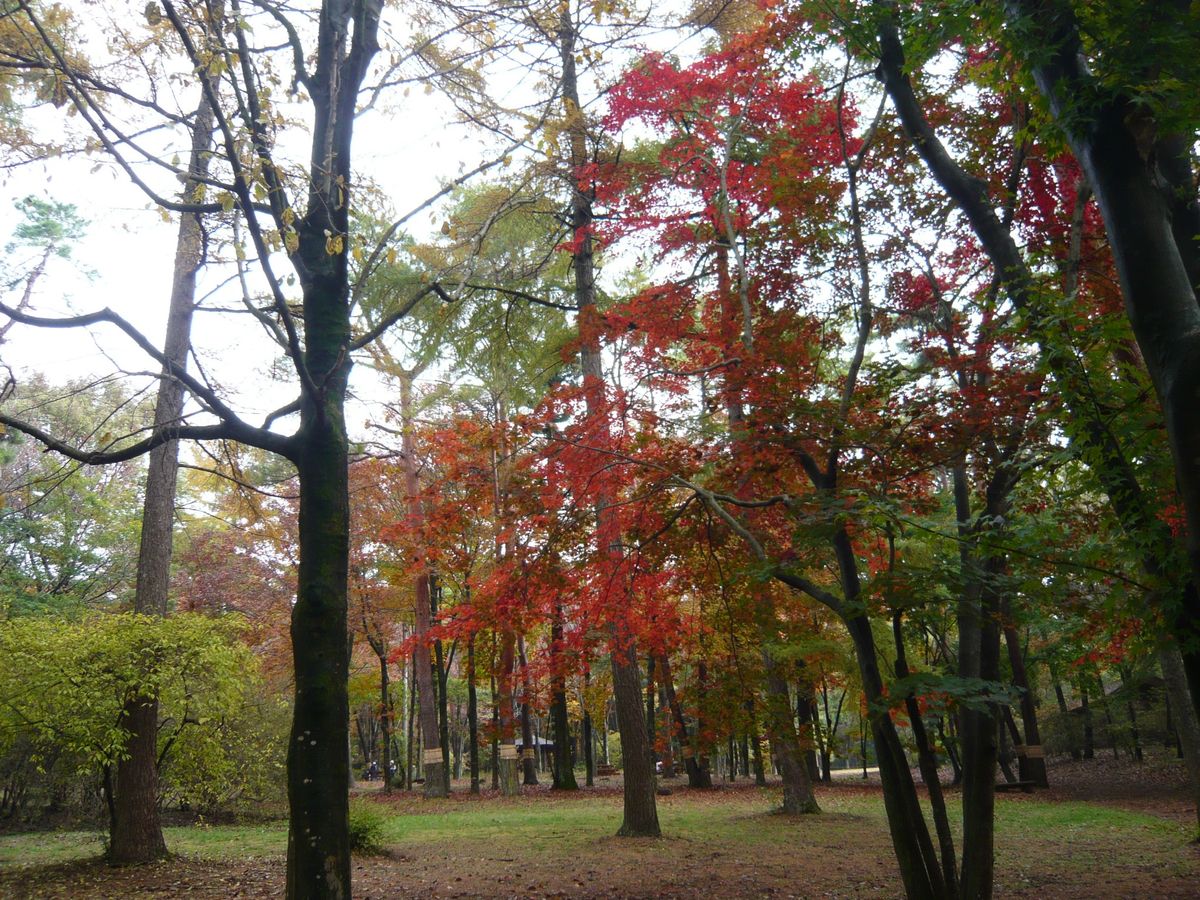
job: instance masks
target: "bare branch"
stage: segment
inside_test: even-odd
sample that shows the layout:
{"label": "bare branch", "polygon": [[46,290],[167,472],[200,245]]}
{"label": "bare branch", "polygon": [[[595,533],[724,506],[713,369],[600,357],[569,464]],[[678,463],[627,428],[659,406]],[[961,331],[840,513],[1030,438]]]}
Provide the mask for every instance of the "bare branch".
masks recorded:
{"label": "bare branch", "polygon": [[[123,332],[162,368],[163,376],[178,379],[222,421],[222,426],[211,426],[220,433],[213,435],[192,434],[197,429],[208,429],[210,426],[171,426],[189,431],[187,435],[180,433],[177,437],[208,439],[214,437],[227,437],[286,456],[291,452],[289,439],[252,426],[242,420],[207,384],[188,374],[185,368],[172,361],[126,320],[109,308],[86,315],[57,318],[31,315],[0,302],[0,312],[19,323],[36,327],[55,328],[78,328],[108,322]],[[92,464],[73,447],[74,455],[61,448],[66,447],[56,440],[54,446],[44,440],[42,434],[26,430],[19,421],[5,416],[2,421],[37,438],[65,455]],[[113,462],[131,458],[149,450],[169,439],[159,440],[154,436],[137,452],[117,458],[97,460],[101,462]]]}

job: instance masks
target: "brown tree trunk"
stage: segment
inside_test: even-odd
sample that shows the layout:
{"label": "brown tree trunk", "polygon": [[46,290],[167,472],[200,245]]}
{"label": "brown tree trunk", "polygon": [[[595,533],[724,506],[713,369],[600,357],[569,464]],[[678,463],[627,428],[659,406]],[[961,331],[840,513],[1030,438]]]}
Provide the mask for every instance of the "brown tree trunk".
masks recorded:
{"label": "brown tree trunk", "polygon": [[1130,723],[1130,734],[1133,757],[1138,762],[1145,761],[1140,739],[1140,733],[1137,719],[1135,702],[1136,698],[1136,689],[1128,666],[1120,666],[1119,671],[1123,688],[1126,693],[1126,707]]}
{"label": "brown tree trunk", "polygon": [[585,665],[584,674],[584,684],[585,702],[582,727],[582,737],[585,760],[585,782],[587,787],[594,787],[595,763],[594,732],[592,720],[586,704],[588,690],[590,686],[590,667]]}
{"label": "brown tree trunk", "polygon": [[1188,703],[1186,675],[1178,648],[1172,643],[1159,645],[1158,656],[1173,714],[1173,719],[1182,754],[1190,776],[1192,795],[1198,822],[1200,824],[1200,727],[1192,704]]}
{"label": "brown tree trunk", "polygon": [[[938,771],[936,756],[929,738],[916,697],[911,692],[904,698],[918,752],[919,768],[929,794],[941,858],[943,878],[949,894],[958,895],[958,879],[955,846]],[[896,651],[895,671],[898,679],[908,678],[909,673],[903,636],[901,611],[896,611],[893,616],[893,632]]]}
{"label": "brown tree trunk", "polygon": [[622,648],[620,633],[614,633],[611,658],[618,725],[622,741],[624,794],[623,819],[618,836],[656,837],[661,835],[656,806],[656,782],[642,707],[637,658],[631,645]]}
{"label": "brown tree trunk", "polygon": [[404,783],[405,790],[412,790],[414,784],[413,767],[415,746],[417,738],[415,732],[418,687],[417,682],[417,658],[413,653],[408,681],[407,725],[406,740],[406,753]]}
{"label": "brown tree trunk", "polygon": [[[1136,86],[1127,89],[1101,84],[1087,66],[1079,26],[1069,3],[1007,0],[1009,19],[1022,35],[1022,44],[1035,80],[1088,179],[1100,207],[1129,319],[1163,410],[1175,468],[1177,488],[1187,515],[1187,548],[1193,585],[1200,584],[1200,421],[1194,413],[1200,382],[1200,306],[1190,269],[1197,270],[1196,234],[1187,234],[1197,223],[1162,186],[1190,182],[1184,206],[1195,205],[1194,175],[1177,169],[1190,169],[1190,160],[1179,150],[1192,146],[1194,136],[1171,133],[1166,122],[1156,122],[1154,111],[1142,103]],[[1181,648],[1194,707],[1200,709],[1200,592],[1193,588],[1183,594],[1183,603],[1166,608],[1169,629]],[[1186,3],[1143,3],[1144,15],[1173,22],[1186,29]]]}
{"label": "brown tree trunk", "polygon": [[574,769],[574,760],[568,713],[565,676],[562,670],[563,614],[561,605],[556,605],[551,630],[551,696],[550,713],[554,746],[553,790],[578,790]]}
{"label": "brown tree trunk", "polygon": [[[617,621],[608,622],[614,692],[623,753],[624,787],[623,822],[617,834],[624,836],[660,836],[656,807],[656,785],[640,692],[636,651],[632,638]],[[592,201],[571,174],[570,224],[579,244],[573,259],[574,292],[581,341],[580,356],[585,394],[586,418],[595,439],[604,446],[611,436],[606,418],[606,393],[601,358],[599,315],[595,307],[594,263],[591,230],[593,220]],[[589,162],[576,73],[576,51],[577,37],[569,3],[563,5],[559,25],[564,111],[571,124],[569,131],[572,170],[576,170]],[[623,552],[612,496],[600,496],[597,501],[597,552],[614,570],[615,577],[621,567]]]}
{"label": "brown tree trunk", "polygon": [[1070,715],[1062,686],[1054,667],[1051,662],[1051,677],[1061,720],[1064,728],[1067,732],[1070,743],[1070,753],[1073,759],[1077,761],[1082,760],[1082,753],[1080,748],[1079,731],[1074,717]]}
{"label": "brown tree trunk", "polygon": [[159,815],[157,783],[158,700],[129,700],[122,714],[122,726],[130,732],[126,750],[129,756],[118,762],[112,800],[109,860],[114,865],[138,863],[166,856],[167,852]]}
{"label": "brown tree trunk", "polygon": [[480,769],[477,690],[476,685],[475,640],[476,635],[473,631],[469,636],[467,648],[468,654],[467,672],[468,688],[468,739],[469,761],[471,776],[470,793],[476,795],[480,794]]}
{"label": "brown tree trunk", "polygon": [[[113,864],[132,864],[163,857],[168,853],[159,817],[157,760],[158,706],[157,697],[129,697],[122,715],[122,725],[131,733],[125,755],[116,766],[108,858]],[[165,441],[149,454],[134,602],[135,612],[163,617],[167,612],[177,482],[179,441]],[[195,299],[197,272],[204,259],[205,241],[200,214],[183,213],[178,230],[164,351],[169,364],[159,383],[154,419],[156,429],[181,422],[185,392],[182,382],[172,376],[169,368],[186,369]],[[193,127],[188,179],[184,183],[183,196],[189,200],[208,171],[214,115],[207,93],[203,93]]]}
{"label": "brown tree trunk", "polygon": [[385,654],[380,654],[378,658],[380,666],[380,717],[382,736],[382,748],[380,756],[381,774],[383,781],[383,792],[388,793],[392,792],[391,755],[392,729],[392,710],[390,696],[390,682],[387,658]]}
{"label": "brown tree trunk", "polygon": [[522,686],[520,712],[520,719],[522,735],[522,759],[523,785],[530,786],[539,784],[537,773],[537,759],[538,751],[531,719],[531,709],[529,701],[532,689],[524,646],[524,638],[519,636],[517,645],[522,676]]}
{"label": "brown tree trunk", "polygon": [[[442,766],[443,791],[447,797],[451,789],[451,776],[448,686],[449,664],[444,655],[443,643],[440,638],[433,641],[433,668],[432,675],[437,688],[438,732]],[[431,574],[430,579],[431,603],[431,617],[436,620],[442,591],[435,575]]]}
{"label": "brown tree trunk", "polygon": [[1081,702],[1081,710],[1083,722],[1083,747],[1082,754],[1084,760],[1090,760],[1094,758],[1095,751],[1093,715],[1090,707],[1088,690],[1085,676],[1081,673],[1079,677],[1079,690]]}
{"label": "brown tree trunk", "polygon": [[888,711],[884,707],[883,682],[878,666],[878,652],[869,620],[861,614],[845,621],[854,643],[867,701],[867,716],[876,753],[891,836],[906,893],[909,898],[947,898],[951,895],[942,875],[941,864],[933,845],[903,748]]}
{"label": "brown tree trunk", "polygon": [[503,796],[516,796],[520,794],[519,761],[515,741],[515,725],[513,719],[513,687],[516,639],[512,632],[505,630],[502,634],[499,660],[500,670],[497,675],[497,709],[499,717],[498,742],[498,773],[499,787]]}
{"label": "brown tree trunk", "polygon": [[655,702],[657,691],[657,686],[655,680],[655,657],[653,653],[647,655],[646,681],[645,688],[645,700],[646,710],[645,715],[648,741],[651,749],[651,759],[652,764],[657,772],[657,761],[656,710]]}
{"label": "brown tree trunk", "polygon": [[1019,773],[1021,781],[1030,781],[1042,788],[1049,788],[1047,767],[1041,742],[1036,709],[1026,670],[1018,633],[1006,608],[1003,632],[1015,687],[1020,691],[1020,708],[1024,733],[1024,744],[1017,748]]}
{"label": "brown tree trunk", "polygon": [[796,708],[796,719],[799,724],[799,731],[801,742],[804,747],[804,758],[810,781],[816,782],[821,776],[818,760],[818,753],[824,753],[824,743],[820,728],[817,725],[814,714],[815,708],[811,694],[811,686],[801,680],[797,685]]}
{"label": "brown tree trunk", "polygon": [[[416,640],[412,652],[418,690],[418,702],[423,744],[421,767],[424,780],[423,794],[427,798],[447,796],[438,714],[438,696],[433,679],[433,660],[427,636],[432,624],[432,595],[431,576],[427,570],[416,575],[414,601],[414,633]],[[414,434],[413,383],[415,373],[404,372],[399,375],[402,429],[402,451],[409,527],[419,541],[423,540],[424,515],[419,488]]]}
{"label": "brown tree trunk", "polygon": [[[350,777],[347,749],[349,711],[347,697],[348,663],[347,594],[349,545],[348,450],[341,404],[349,369],[344,364],[328,378],[329,394],[338,399],[320,411],[301,412],[309,431],[298,461],[300,487],[298,598],[293,610],[291,631],[296,685],[293,722],[288,748],[288,793],[290,810],[288,848],[288,898],[350,898],[350,860],[347,787]],[[323,354],[330,366],[341,355],[324,347],[325,354],[309,353],[310,365]]]}

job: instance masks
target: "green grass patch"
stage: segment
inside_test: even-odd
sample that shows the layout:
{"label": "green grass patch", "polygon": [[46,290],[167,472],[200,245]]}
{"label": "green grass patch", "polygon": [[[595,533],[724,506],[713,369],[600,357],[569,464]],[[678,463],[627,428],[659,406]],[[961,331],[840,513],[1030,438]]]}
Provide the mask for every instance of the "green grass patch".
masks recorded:
{"label": "green grass patch", "polygon": [[164,829],[166,842],[172,853],[210,859],[243,859],[285,855],[287,845],[287,826],[284,822],[265,825],[199,825],[187,827],[172,827]]}
{"label": "green grass patch", "polygon": [[[449,857],[488,856],[523,858],[532,853],[569,867],[577,857],[603,859],[621,821],[621,797],[610,794],[560,798],[542,794],[513,799],[425,801],[405,796],[395,807],[359,800],[377,815],[382,846],[402,852],[443,853]],[[659,813],[664,840],[621,845],[636,853],[660,853],[664,843],[682,848],[720,848],[752,859],[780,846],[831,851],[868,842],[885,858],[889,856],[886,817],[879,795],[833,790],[821,791],[822,815],[792,819],[771,813],[780,804],[779,790],[673,794],[659,799]],[[1172,871],[1195,868],[1183,850],[1191,836],[1185,825],[1145,814],[1082,802],[1045,802],[1033,797],[997,801],[997,866],[1013,865],[1032,871],[1098,871],[1156,863]],[[286,824],[202,825],[166,828],[167,843],[174,854],[206,860],[242,860],[283,856],[286,851]],[[43,832],[0,836],[0,869],[39,867],[98,857],[103,852],[103,836],[96,832]],[[958,833],[962,814],[957,796],[949,796],[949,814]]]}
{"label": "green grass patch", "polygon": [[99,832],[68,831],[0,835],[0,867],[29,867],[58,864],[98,856],[103,852],[104,835]]}
{"label": "green grass patch", "polygon": [[[282,824],[269,825],[238,825],[170,827],[164,829],[165,840],[172,853],[216,860],[257,858],[283,855],[286,851],[287,828]],[[45,866],[99,857],[103,854],[106,835],[96,831],[69,831],[14,834],[0,836],[0,868]]]}

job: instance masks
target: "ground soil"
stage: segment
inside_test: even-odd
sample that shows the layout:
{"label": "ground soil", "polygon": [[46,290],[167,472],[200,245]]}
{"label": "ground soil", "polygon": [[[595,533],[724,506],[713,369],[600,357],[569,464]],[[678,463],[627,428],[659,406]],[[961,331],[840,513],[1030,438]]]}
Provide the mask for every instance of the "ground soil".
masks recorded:
{"label": "ground soil", "polygon": [[[564,855],[541,846],[535,852],[506,842],[443,842],[434,851],[408,846],[385,855],[354,860],[354,897],[369,900],[406,897],[589,898],[897,897],[901,890],[885,829],[876,821],[831,810],[818,818],[791,819],[767,813],[745,815],[745,828],[762,831],[763,840],[741,846],[669,837],[657,840],[602,839]],[[285,867],[282,859],[218,862],[176,858],[158,864],[115,870],[95,861],[0,873],[0,897],[111,898],[185,897],[206,899],[282,897]],[[1175,846],[1169,854],[1135,860],[1100,873],[1080,869],[1075,840],[1051,847],[1030,834],[1031,852],[998,851],[996,896],[1088,900],[1100,897],[1200,897],[1200,848]],[[1037,799],[1096,802],[1186,823],[1196,821],[1181,766],[1164,756],[1140,766],[1103,758],[1084,763],[1056,759],[1051,770],[1053,790],[1035,795]],[[828,809],[836,810],[839,798],[879,794],[878,784],[855,775],[842,778],[819,793]],[[678,787],[660,803],[720,803],[748,797],[753,788],[746,781],[722,786],[701,800]],[[596,792],[618,794],[619,780],[606,778]],[[554,803],[561,797],[541,788],[532,802]],[[419,800],[401,796],[394,802],[403,809],[419,809]],[[1007,795],[1001,802],[1029,802],[1019,795]],[[1086,843],[1095,836],[1082,832],[1078,840]],[[482,802],[459,793],[463,803]]]}

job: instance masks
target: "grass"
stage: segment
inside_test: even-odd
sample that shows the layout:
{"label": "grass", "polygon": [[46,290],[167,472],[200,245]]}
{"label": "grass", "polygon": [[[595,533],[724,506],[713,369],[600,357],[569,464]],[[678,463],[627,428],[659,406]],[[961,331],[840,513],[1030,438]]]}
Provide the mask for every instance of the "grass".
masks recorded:
{"label": "grass", "polygon": [[[208,859],[244,859],[283,855],[286,851],[287,829],[284,823],[269,825],[249,825],[170,827],[164,829],[167,844],[174,853]],[[63,831],[0,835],[0,868],[17,867],[35,867],[70,862],[95,857],[103,854],[105,834],[93,831]]]}
{"label": "grass", "polygon": [[[602,871],[621,857],[626,863],[652,865],[664,859],[692,859],[699,868],[759,865],[784,871],[797,854],[854,871],[856,865],[876,891],[886,895],[895,872],[882,802],[878,794],[836,789],[821,792],[823,815],[795,820],[769,813],[779,802],[778,790],[740,790],[701,794],[677,793],[659,800],[663,840],[641,842],[618,841],[613,835],[620,821],[620,796],[607,794],[563,798],[542,793],[506,801],[498,798],[427,801],[403,795],[384,811],[383,842],[402,858],[439,858],[450,872],[537,859],[542,867],[566,871],[574,867]],[[1153,869],[1178,877],[1200,877],[1200,858],[1190,843],[1188,825],[1150,815],[1083,802],[1051,802],[1032,796],[997,799],[997,876],[1009,889],[1054,882],[1064,876],[1100,884],[1112,874],[1129,880]],[[176,826],[165,831],[169,848],[181,857],[215,862],[281,858],[286,850],[286,824]],[[0,835],[0,874],[98,857],[103,849],[101,836],[93,831]],[[952,822],[960,819],[957,797],[950,800]]]}

